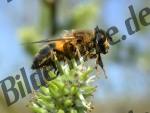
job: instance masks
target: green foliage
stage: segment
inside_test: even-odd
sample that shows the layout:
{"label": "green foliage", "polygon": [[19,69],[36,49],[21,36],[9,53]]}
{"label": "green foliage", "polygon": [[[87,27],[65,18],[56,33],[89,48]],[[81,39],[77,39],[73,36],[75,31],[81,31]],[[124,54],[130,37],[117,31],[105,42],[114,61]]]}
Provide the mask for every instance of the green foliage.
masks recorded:
{"label": "green foliage", "polygon": [[97,8],[95,4],[88,4],[86,5],[81,5],[76,8],[75,8],[74,12],[73,12],[71,17],[72,17],[69,22],[70,22],[70,26],[73,28],[81,27],[79,28],[84,27],[85,27],[86,24],[86,28],[88,26],[91,20],[93,21],[95,19],[97,11]]}
{"label": "green foliage", "polygon": [[40,16],[39,20],[38,29],[43,32],[46,30],[49,30],[49,28],[51,25],[51,21],[52,21],[50,17],[51,17],[50,14],[51,14],[50,11],[49,7],[45,7],[45,4],[43,3],[39,4],[42,6],[40,6],[41,10],[40,8],[40,12],[39,16],[40,14],[39,18]]}
{"label": "green foliage", "polygon": [[31,44],[31,42],[36,41],[40,39],[41,39],[42,36],[37,32],[39,31],[35,31],[37,30],[33,27],[25,27],[19,30],[19,34],[21,39],[20,39],[23,44],[24,47],[27,52],[32,55],[35,55],[36,51],[37,53],[38,47],[38,46],[34,44]]}
{"label": "green foliage", "polygon": [[[38,113],[87,113],[87,112],[92,110],[94,108],[91,106],[90,97],[92,96],[96,89],[97,88],[90,83],[94,81],[95,76],[91,76],[90,73],[91,73],[93,69],[89,67],[87,69],[84,65],[83,62],[79,65],[73,60],[68,64],[70,65],[60,65],[60,63],[58,64],[62,71],[63,71],[62,75],[51,81],[47,81],[47,86],[41,86],[40,90],[36,92],[34,97],[32,101],[29,106],[32,110],[33,112]],[[52,77],[50,78],[58,76],[53,72],[49,70],[49,76]],[[71,64],[72,68],[70,70],[70,66]]]}

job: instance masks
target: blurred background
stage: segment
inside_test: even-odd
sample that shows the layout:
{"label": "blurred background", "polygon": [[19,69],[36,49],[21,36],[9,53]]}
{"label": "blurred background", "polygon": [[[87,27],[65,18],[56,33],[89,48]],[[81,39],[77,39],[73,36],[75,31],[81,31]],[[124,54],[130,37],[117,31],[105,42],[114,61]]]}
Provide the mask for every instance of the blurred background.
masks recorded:
{"label": "blurred background", "polygon": [[[8,3],[7,4],[7,0],[0,0],[0,81],[9,76],[14,76],[20,72],[19,69],[24,66],[29,76],[33,70],[30,69],[33,57],[33,56],[41,47],[41,45],[22,45],[22,43],[30,42],[48,38],[52,39],[60,34],[65,30],[76,29],[94,29],[98,24],[101,29],[106,30],[112,26],[118,27],[119,33],[113,37],[115,39],[120,38],[123,34],[127,34],[127,39],[111,47],[107,55],[103,55],[103,60],[108,77],[106,80],[102,71],[101,76],[97,82],[98,88],[93,99],[93,103],[96,107],[92,113],[128,113],[129,110],[133,110],[134,113],[141,113],[150,112],[150,67],[150,43],[150,26],[145,27],[140,24],[140,31],[130,36],[128,35],[124,21],[131,16],[128,7],[129,5],[133,5],[135,11],[137,16],[139,15],[139,11],[146,7],[150,7],[150,0],[31,0],[14,0]],[[31,95],[19,100],[18,102],[9,107],[7,107],[3,94],[0,88],[0,113],[29,113],[31,112],[26,106],[31,98]],[[146,21],[150,21],[150,14],[149,16]]]}

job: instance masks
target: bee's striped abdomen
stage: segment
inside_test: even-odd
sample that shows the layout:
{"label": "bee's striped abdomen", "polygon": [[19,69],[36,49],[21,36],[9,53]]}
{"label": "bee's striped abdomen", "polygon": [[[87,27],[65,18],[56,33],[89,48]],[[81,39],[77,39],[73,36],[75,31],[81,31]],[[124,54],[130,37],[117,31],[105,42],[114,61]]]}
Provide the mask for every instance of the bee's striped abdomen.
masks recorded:
{"label": "bee's striped abdomen", "polygon": [[39,53],[36,54],[34,58],[33,63],[31,68],[33,69],[37,69],[42,67],[50,65],[52,63],[52,59],[51,56],[52,58],[53,45],[50,44],[42,48],[39,52]]}

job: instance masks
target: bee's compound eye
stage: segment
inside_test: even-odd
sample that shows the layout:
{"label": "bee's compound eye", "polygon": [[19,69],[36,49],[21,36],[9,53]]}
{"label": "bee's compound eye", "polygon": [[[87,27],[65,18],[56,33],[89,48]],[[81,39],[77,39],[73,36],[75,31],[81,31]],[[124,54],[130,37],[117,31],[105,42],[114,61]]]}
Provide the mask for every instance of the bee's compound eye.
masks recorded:
{"label": "bee's compound eye", "polygon": [[98,43],[100,45],[104,43],[105,41],[105,35],[102,33],[100,32],[96,34],[96,43]]}

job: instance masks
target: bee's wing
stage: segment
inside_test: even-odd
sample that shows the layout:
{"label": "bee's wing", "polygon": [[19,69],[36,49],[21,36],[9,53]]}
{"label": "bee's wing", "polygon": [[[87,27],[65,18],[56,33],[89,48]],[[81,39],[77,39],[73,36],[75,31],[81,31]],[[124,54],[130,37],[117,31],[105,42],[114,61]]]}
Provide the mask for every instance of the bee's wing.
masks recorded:
{"label": "bee's wing", "polygon": [[[65,38],[52,39],[41,40],[39,41],[29,42],[28,44],[41,43],[51,43],[57,41],[70,40],[74,39],[74,37],[63,37]],[[23,44],[24,44],[24,43],[23,42]]]}

